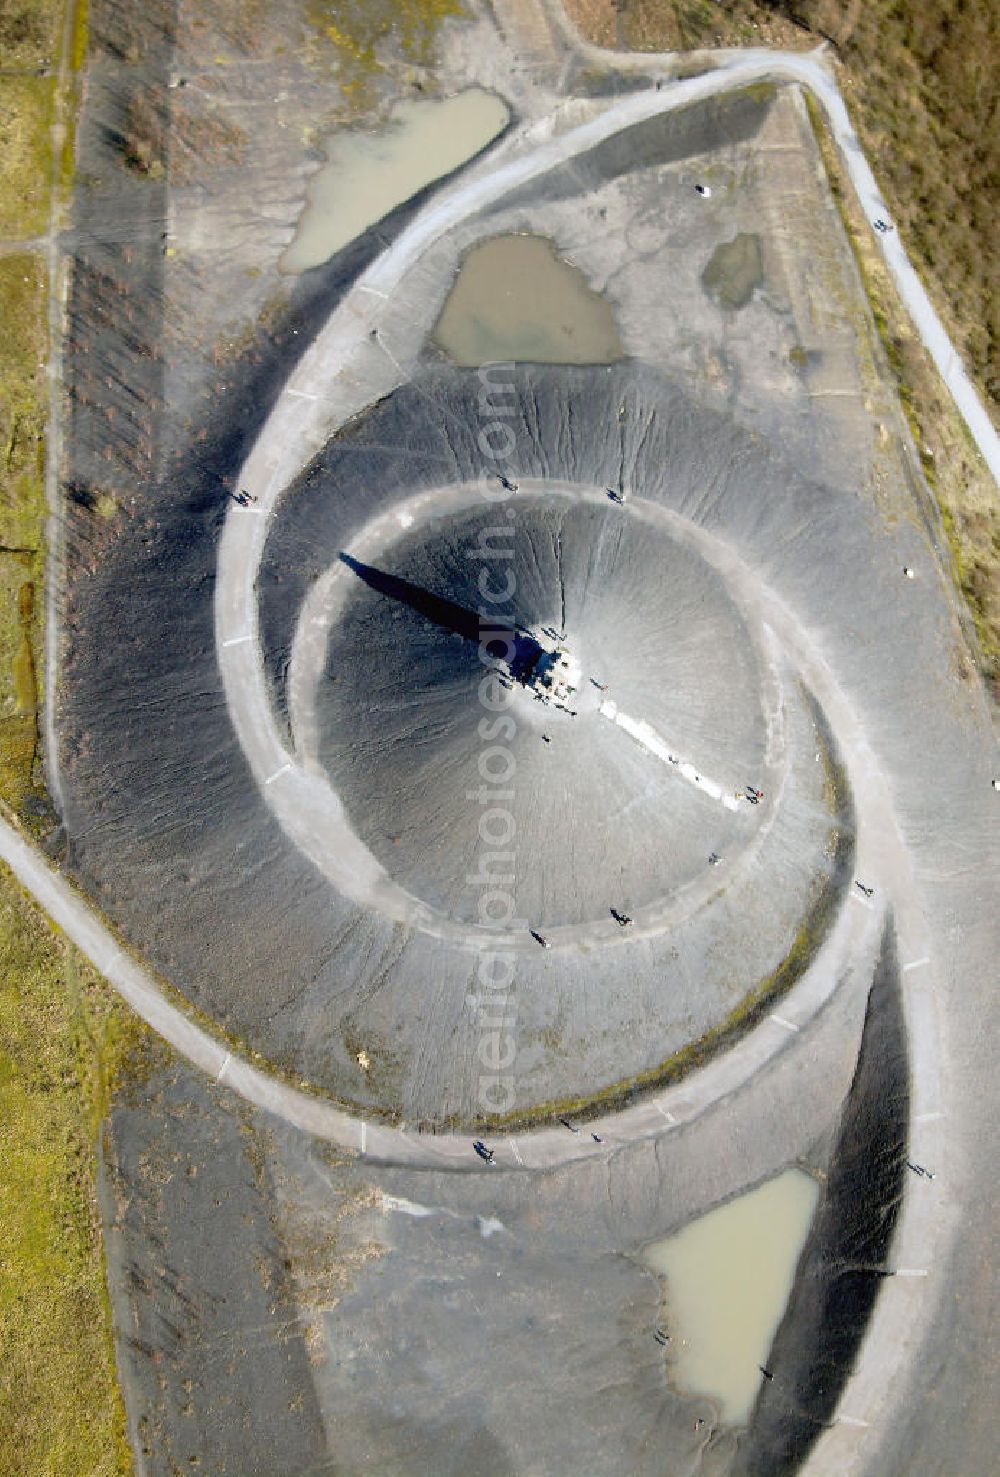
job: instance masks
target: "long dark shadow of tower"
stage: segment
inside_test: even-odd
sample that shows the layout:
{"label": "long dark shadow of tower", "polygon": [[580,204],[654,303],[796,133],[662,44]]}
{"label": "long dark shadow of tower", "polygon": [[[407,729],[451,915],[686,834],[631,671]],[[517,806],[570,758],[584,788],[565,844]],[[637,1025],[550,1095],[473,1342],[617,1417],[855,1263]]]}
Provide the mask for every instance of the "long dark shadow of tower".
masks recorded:
{"label": "long dark shadow of tower", "polygon": [[398,576],[365,564],[342,551],[339,559],[367,585],[376,592],[403,604],[431,623],[476,645],[483,644],[490,656],[505,664],[514,679],[523,683],[529,678],[544,650],[534,636],[515,627],[482,622],[479,613]]}

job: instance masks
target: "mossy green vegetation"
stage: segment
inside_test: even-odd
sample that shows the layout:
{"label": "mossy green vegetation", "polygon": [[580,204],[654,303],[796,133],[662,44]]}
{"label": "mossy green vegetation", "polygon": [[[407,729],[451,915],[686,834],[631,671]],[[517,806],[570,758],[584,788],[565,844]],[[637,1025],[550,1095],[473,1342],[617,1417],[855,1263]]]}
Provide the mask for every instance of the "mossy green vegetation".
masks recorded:
{"label": "mossy green vegetation", "polygon": [[46,228],[49,206],[51,139],[56,83],[52,76],[0,76],[0,239],[23,240],[42,234]]}
{"label": "mossy green vegetation", "polygon": [[5,308],[5,340],[0,362],[0,796],[17,811],[39,790],[37,714],[41,703],[40,673],[44,615],[41,597],[44,568],[44,366],[46,326],[46,272],[38,254],[17,254],[0,258],[0,298]]}
{"label": "mossy green vegetation", "polygon": [[86,57],[88,32],[88,17],[89,13],[88,0],[76,0],[73,15],[73,29],[71,41],[70,64],[74,72],[78,72],[82,67]]}
{"label": "mossy green vegetation", "polygon": [[[96,1193],[96,1134],[125,1064],[144,1036],[134,1018],[25,896],[6,868],[0,868],[0,1348],[0,1471],[7,1477],[120,1477],[133,1471],[115,1368]],[[46,500],[44,487],[48,279],[41,251],[28,249],[0,256],[0,298],[5,312],[0,360],[0,798],[24,820],[45,815],[46,802],[38,755],[38,717],[42,696]],[[67,126],[58,182],[52,181],[52,122],[56,101],[55,67],[64,7],[44,0],[0,0],[0,46],[6,71],[24,74],[0,78],[0,239],[26,243],[47,229],[53,183],[64,192],[72,178],[72,79],[63,110]],[[74,65],[82,59],[85,33],[82,6],[74,10]]]}
{"label": "mossy green vegetation", "polygon": [[0,53],[5,71],[46,68],[54,62],[58,49],[59,33],[63,12],[62,0],[0,0]]}
{"label": "mossy green vegetation", "polygon": [[427,65],[431,60],[438,31],[444,20],[463,14],[462,0],[306,0],[306,17],[315,34],[333,46],[341,88],[347,100],[360,109],[372,106],[374,99],[373,85],[384,71],[386,62],[384,43],[394,41],[408,61],[416,65]]}
{"label": "mossy green vegetation", "polygon": [[719,243],[701,275],[701,280],[706,290],[724,310],[734,311],[745,306],[763,281],[763,257],[760,237],[756,234],[740,232],[731,241]]}
{"label": "mossy green vegetation", "polygon": [[0,867],[0,1339],[5,1353],[0,1369],[0,1469],[6,1476],[119,1477],[132,1471],[114,1365],[110,1319],[95,1191],[95,1138],[113,1089],[146,1039],[144,1028],[24,894],[6,868]]}

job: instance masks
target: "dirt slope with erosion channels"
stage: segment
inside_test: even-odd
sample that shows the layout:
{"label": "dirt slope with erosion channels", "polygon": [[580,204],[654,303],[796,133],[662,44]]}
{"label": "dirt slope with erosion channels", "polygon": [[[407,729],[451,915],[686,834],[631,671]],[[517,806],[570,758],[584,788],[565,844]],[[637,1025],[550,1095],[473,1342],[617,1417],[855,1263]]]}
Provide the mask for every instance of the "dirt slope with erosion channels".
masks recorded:
{"label": "dirt slope with erosion channels", "polygon": [[[286,314],[269,315],[236,362],[226,360],[193,414],[171,385],[169,409],[162,404],[162,357],[177,347],[168,327],[158,332],[165,258],[158,249],[163,183],[119,167],[120,197],[89,191],[72,309],[74,390],[72,567],[65,614],[73,639],[67,662],[63,731],[68,827],[76,873],[143,952],[201,1006],[275,1062],[358,1104],[436,1121],[468,1121],[470,1086],[432,1041],[415,978],[454,1026],[453,1061],[473,1059],[475,1020],[466,1005],[468,961],[460,949],[442,950],[432,933],[403,934],[387,916],[334,893],[276,824],[246,766],[229,720],[215,652],[214,585],[219,529],[232,506],[225,489],[279,392],[284,372],[358,267],[398,224],[390,220],[322,271],[302,278]],[[797,477],[761,439],[750,445],[732,418],[694,411],[668,381],[632,362],[609,369],[568,371],[544,366],[519,372],[518,473],[600,488],[625,476],[696,522],[727,528],[749,565],[773,570],[791,601],[839,633],[846,569],[858,580],[855,617],[884,629],[886,642],[908,635],[902,663],[924,664],[913,640],[914,603],[923,610],[927,640],[939,644],[946,621],[930,581],[907,587],[905,615],[898,595],[900,554],[892,533],[857,523],[855,498]],[[265,649],[275,668],[286,660],[303,580],[311,580],[368,519],[417,489],[475,478],[483,471],[474,436],[476,376],[438,366],[358,420],[311,466],[285,510],[260,583]],[[679,139],[667,120],[639,126],[538,182],[537,190],[571,202],[597,181],[703,149],[733,127],[741,139],[767,119],[773,91],[764,87],[709,111],[709,130],[682,119]],[[630,999],[609,1000],[600,952],[551,960],[549,982],[578,999],[590,988],[603,1009],[631,1010],[644,1027],[673,1007],[656,970],[661,939],[635,971]],[[747,989],[775,969],[802,919],[783,912],[802,884],[801,853],[786,845],[774,862],[784,880],[763,930],[738,955]],[[524,1053],[525,1104],[582,1091],[573,1042],[561,1056]],[[654,1066],[679,1046],[676,1016],[668,1040],[635,1028],[644,1060],[603,1060],[586,1085],[592,1090]],[[556,993],[540,985],[542,954],[524,958],[526,1029],[549,1041]],[[127,205],[133,232],[127,244],[95,228]],[[356,1056],[373,1041],[384,1072],[364,1077]],[[105,84],[108,110],[126,102],[128,76]],[[805,506],[822,509],[824,545],[818,568],[816,522],[802,521]],[[207,289],[190,266],[181,265],[193,305]],[[98,180],[108,173],[97,129],[90,147]],[[113,519],[96,518],[99,497],[123,498]],[[325,477],[359,489],[353,498],[329,497]],[[867,657],[849,641],[837,658],[847,668]],[[609,439],[625,398],[634,410]],[[432,392],[441,412],[428,422],[425,393]],[[897,597],[887,617],[883,598],[887,581]],[[534,208],[528,189],[519,192],[518,208]],[[867,448],[872,426],[864,420],[858,434]],[[612,1026],[604,1041],[626,1041]],[[640,446],[632,429],[649,424]],[[108,409],[121,429],[108,434]],[[704,977],[696,962],[687,981]]]}

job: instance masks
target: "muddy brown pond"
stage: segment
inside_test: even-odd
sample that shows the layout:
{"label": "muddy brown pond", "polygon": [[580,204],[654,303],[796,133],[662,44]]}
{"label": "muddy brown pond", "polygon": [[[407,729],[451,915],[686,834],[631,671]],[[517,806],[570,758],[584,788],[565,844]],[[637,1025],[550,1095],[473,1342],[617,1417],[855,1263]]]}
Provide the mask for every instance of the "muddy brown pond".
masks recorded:
{"label": "muddy brown pond", "polygon": [[645,1247],[644,1262],[665,1280],[670,1372],[675,1384],[689,1393],[709,1396],[718,1405],[721,1419],[732,1426],[746,1422],[763,1378],[761,1371],[791,1291],[795,1270],[817,1204],[818,1186],[811,1176],[792,1169],[690,1223],[676,1234]]}
{"label": "muddy brown pond", "polygon": [[443,177],[475,155],[502,131],[510,118],[507,107],[497,95],[474,87],[447,99],[406,102],[397,106],[387,124],[375,132],[339,131],[325,145],[327,161],[310,180],[307,203],[294,238],[281,259],[281,270],[294,273],[319,265],[356,236],[428,184]]}
{"label": "muddy brown pond", "polygon": [[460,366],[474,366],[499,361],[569,364],[611,363],[624,357],[611,305],[591,288],[582,272],[559,256],[551,240],[531,235],[506,235],[485,241],[472,248],[464,259],[434,331],[434,341]]}

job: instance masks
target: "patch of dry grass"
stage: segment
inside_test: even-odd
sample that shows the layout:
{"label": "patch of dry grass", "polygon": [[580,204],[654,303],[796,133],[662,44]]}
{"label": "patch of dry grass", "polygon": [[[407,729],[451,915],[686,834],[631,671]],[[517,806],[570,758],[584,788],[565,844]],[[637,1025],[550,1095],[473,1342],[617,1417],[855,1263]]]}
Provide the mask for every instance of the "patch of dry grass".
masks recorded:
{"label": "patch of dry grass", "polygon": [[[95,1139],[114,1082],[141,1031],[126,1009],[28,899],[6,869],[0,867],[0,1348],[0,1471],[7,1477],[124,1477],[133,1470],[115,1368],[95,1184]],[[45,500],[44,478],[48,280],[41,253],[26,251],[0,256],[0,297],[5,315],[0,361],[0,797],[16,810],[45,802],[37,751],[43,619]],[[0,78],[0,238],[21,242],[46,231],[49,215],[56,78],[27,75]],[[0,0],[0,51],[7,71],[54,65],[64,7],[49,0]],[[74,10],[73,63],[79,65],[85,36],[85,3]],[[60,189],[68,186],[72,171],[72,127],[68,125],[60,161]]]}
{"label": "patch of dry grass", "polygon": [[0,76],[0,239],[23,240],[42,234],[47,224],[50,194],[51,129],[55,99],[56,82],[52,77]]}
{"label": "patch of dry grass", "polygon": [[125,1477],[132,1469],[113,1357],[110,1310],[105,1285],[101,1230],[95,1195],[95,1138],[117,1078],[145,1030],[23,892],[6,868],[0,867],[0,1345],[0,1469],[6,1477],[39,1477],[43,1472],[68,1477]]}
{"label": "patch of dry grass", "polygon": [[1000,702],[1000,514],[994,482],[931,359],[915,334],[828,132],[815,106],[810,104],[810,114],[831,187],[855,255],[879,332],[897,381],[900,399],[919,453],[924,474],[936,497],[952,553],[954,576],[968,606],[976,630],[982,674],[995,700]]}
{"label": "patch of dry grass", "polygon": [[843,49],[842,89],[863,146],[910,253],[951,336],[994,414],[1000,402],[1000,261],[996,246],[996,223],[1000,210],[1000,130],[995,69],[1000,43],[1000,10],[984,3],[967,5],[947,0],[935,7],[897,6],[880,0],[859,9],[857,23]]}
{"label": "patch of dry grass", "polygon": [[408,61],[417,65],[426,65],[431,61],[438,32],[443,21],[463,14],[463,0],[306,0],[306,15],[315,37],[332,50],[341,90],[347,100],[360,110],[371,106],[376,95],[374,84],[385,69],[386,42],[394,42]]}
{"label": "patch of dry grass", "polygon": [[58,49],[59,33],[63,10],[60,0],[0,0],[0,54],[5,69],[37,69],[48,65],[54,61]]}
{"label": "patch of dry grass", "polygon": [[40,670],[43,637],[42,584],[44,573],[44,359],[46,347],[46,273],[42,262],[36,254],[0,257],[0,298],[5,308],[5,336],[0,362],[0,796],[18,810],[37,787],[36,761],[38,740],[36,716],[41,699]]}

